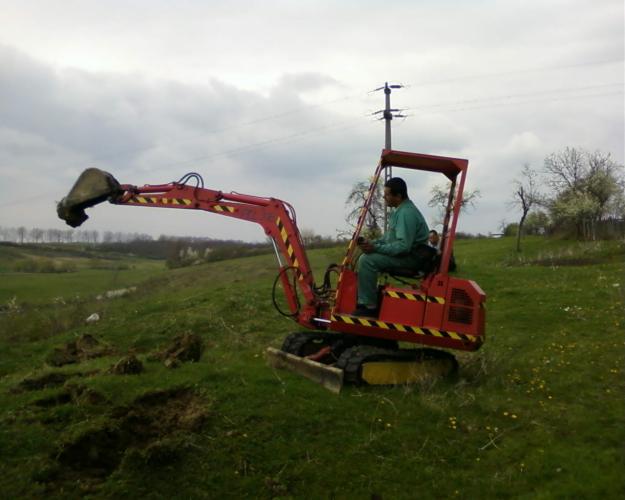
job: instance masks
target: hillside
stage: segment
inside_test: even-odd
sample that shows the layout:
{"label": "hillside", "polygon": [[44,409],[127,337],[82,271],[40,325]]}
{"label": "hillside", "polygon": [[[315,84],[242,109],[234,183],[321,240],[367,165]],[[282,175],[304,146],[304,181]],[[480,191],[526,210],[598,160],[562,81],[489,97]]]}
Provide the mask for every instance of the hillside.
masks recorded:
{"label": "hillside", "polygon": [[[582,244],[528,237],[522,256],[516,256],[513,239],[459,241],[455,249],[460,275],[477,281],[487,294],[487,340],[480,352],[457,354],[460,366],[458,378],[416,386],[366,388],[348,387],[338,396],[295,374],[269,369],[262,356],[266,346],[279,347],[284,336],[298,327],[274,311],[269,292],[276,273],[275,257],[267,255],[169,270],[160,262],[124,257],[100,261],[124,263],[124,267],[93,269],[85,256],[64,256],[76,260],[76,272],[51,274],[9,272],[16,252],[0,251],[0,424],[1,484],[5,497],[91,497],[238,498],[357,498],[620,497],[624,487],[622,445],[625,439],[623,383],[623,307],[625,244],[616,242]],[[177,335],[205,342],[201,360],[168,368],[154,353],[163,353]],[[311,251],[310,258],[319,280],[327,264],[341,260],[343,248]],[[127,354],[134,354],[144,367],[142,373],[120,375],[109,369]],[[123,297],[97,300],[104,291],[134,285],[137,290]],[[93,324],[84,320],[94,312],[101,318]]]}

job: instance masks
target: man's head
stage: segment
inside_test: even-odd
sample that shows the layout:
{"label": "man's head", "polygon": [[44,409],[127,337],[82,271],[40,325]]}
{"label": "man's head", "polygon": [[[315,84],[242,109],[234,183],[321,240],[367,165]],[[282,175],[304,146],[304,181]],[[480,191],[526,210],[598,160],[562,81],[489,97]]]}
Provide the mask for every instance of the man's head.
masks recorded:
{"label": "man's head", "polygon": [[387,205],[391,207],[398,207],[404,200],[408,198],[407,190],[407,186],[404,180],[398,177],[394,177],[387,181],[384,186],[384,199]]}
{"label": "man's head", "polygon": [[435,246],[438,244],[439,240],[439,235],[436,230],[430,230],[429,232],[428,239],[431,244]]}

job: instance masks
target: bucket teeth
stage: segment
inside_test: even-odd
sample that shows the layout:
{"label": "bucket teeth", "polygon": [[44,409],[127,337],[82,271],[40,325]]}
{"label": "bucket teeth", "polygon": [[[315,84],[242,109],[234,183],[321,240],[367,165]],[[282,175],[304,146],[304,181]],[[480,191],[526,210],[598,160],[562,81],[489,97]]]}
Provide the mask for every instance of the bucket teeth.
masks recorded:
{"label": "bucket teeth", "polygon": [[57,215],[71,227],[79,227],[88,217],[85,213],[85,209],[112,198],[120,192],[120,186],[117,180],[110,174],[96,168],[89,168],[82,172],[78,179],[68,194],[57,205]]}

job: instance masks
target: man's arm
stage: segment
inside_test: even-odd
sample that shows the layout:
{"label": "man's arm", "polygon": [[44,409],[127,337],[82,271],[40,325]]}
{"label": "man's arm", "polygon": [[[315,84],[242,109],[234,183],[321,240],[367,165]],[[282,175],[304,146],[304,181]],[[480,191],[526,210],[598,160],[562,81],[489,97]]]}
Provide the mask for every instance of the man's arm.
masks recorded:
{"label": "man's arm", "polygon": [[411,210],[402,210],[397,215],[397,220],[395,228],[395,233],[396,239],[391,242],[377,242],[373,245],[376,252],[386,255],[392,256],[407,255],[411,250],[417,234],[417,230],[419,223],[417,214]]}

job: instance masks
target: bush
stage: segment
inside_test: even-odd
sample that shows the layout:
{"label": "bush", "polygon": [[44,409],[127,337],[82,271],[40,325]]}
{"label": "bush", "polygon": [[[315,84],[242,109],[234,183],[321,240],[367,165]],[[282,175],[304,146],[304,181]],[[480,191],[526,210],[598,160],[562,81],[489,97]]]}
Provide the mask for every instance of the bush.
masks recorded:
{"label": "bush", "polygon": [[75,272],[77,269],[76,264],[72,262],[57,262],[52,259],[42,258],[35,259],[33,258],[19,260],[15,263],[13,268],[15,272],[34,273],[56,273]]}

